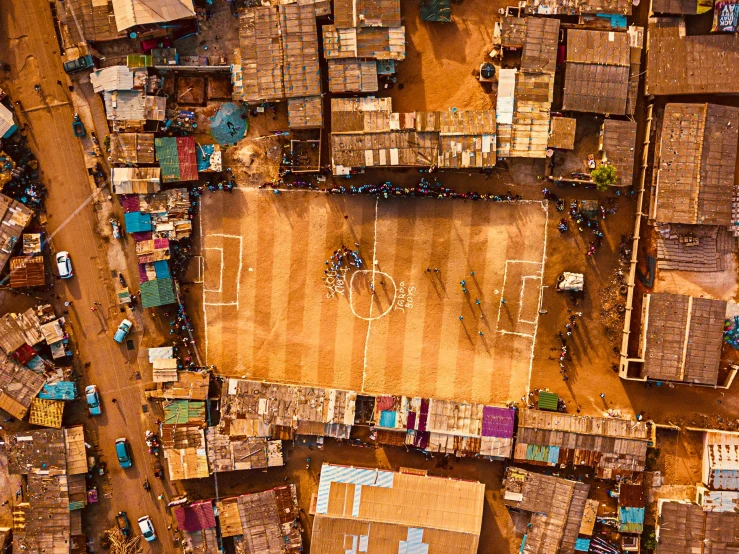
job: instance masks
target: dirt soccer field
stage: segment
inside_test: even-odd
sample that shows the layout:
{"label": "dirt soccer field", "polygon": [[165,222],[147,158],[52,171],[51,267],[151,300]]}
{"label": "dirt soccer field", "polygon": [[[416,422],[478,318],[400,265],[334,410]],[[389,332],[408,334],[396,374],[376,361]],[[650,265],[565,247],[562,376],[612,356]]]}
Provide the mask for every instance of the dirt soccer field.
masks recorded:
{"label": "dirt soccer field", "polygon": [[[229,195],[205,195],[202,206],[203,300],[207,364],[216,364],[219,374],[359,391],[497,403],[520,398],[527,391],[537,326],[546,239],[546,211],[540,202],[511,204],[482,201],[436,200],[413,198],[377,199],[366,196],[332,195],[307,191],[274,192],[242,188]],[[326,262],[341,245],[358,251],[364,265],[332,272]]]}

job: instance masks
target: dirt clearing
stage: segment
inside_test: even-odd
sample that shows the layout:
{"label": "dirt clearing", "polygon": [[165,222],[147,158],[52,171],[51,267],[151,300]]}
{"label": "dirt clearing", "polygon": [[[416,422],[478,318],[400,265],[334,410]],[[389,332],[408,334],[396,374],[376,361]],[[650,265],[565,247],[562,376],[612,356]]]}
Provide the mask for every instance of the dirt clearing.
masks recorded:
{"label": "dirt clearing", "polygon": [[[238,189],[233,194],[204,196],[202,208],[202,252],[204,261],[203,316],[207,359],[221,374],[361,391],[501,403],[520,398],[527,390],[538,318],[547,215],[542,202],[506,203],[401,198],[391,199],[297,191],[275,193],[266,190]],[[336,272],[326,262],[342,246],[363,260],[359,268],[346,263]]]}

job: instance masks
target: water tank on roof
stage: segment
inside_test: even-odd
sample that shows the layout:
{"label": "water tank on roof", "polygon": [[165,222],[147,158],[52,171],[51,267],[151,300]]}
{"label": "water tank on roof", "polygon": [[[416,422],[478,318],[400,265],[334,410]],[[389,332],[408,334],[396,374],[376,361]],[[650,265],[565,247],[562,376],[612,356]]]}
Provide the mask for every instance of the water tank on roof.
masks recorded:
{"label": "water tank on roof", "polygon": [[495,68],[493,64],[488,62],[489,63],[483,63],[480,68],[480,78],[486,80],[492,80],[495,76]]}

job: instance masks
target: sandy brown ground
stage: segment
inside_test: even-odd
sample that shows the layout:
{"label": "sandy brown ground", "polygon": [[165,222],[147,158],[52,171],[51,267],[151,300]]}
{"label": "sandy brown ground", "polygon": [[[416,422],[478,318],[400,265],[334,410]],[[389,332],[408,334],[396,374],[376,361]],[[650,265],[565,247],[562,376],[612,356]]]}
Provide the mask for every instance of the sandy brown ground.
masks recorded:
{"label": "sandy brown ground", "polygon": [[[223,374],[373,392],[502,403],[520,397],[527,389],[539,297],[546,213],[540,202],[514,204],[416,199],[377,200],[363,196],[337,196],[295,191],[275,193],[250,189],[203,197],[204,296],[207,360]],[[356,242],[365,265],[359,270],[352,269],[341,279],[325,278],[326,259],[343,244],[353,249]],[[467,294],[462,293],[461,279],[466,281]],[[372,272],[373,251],[377,262]]]}
{"label": "sandy brown ground", "polygon": [[491,93],[490,84],[486,90],[477,79],[480,64],[491,59],[487,55],[493,48],[493,32],[495,20],[499,18],[497,8],[507,5],[499,0],[467,0],[452,5],[452,23],[429,23],[421,20],[419,2],[401,2],[401,10],[406,31],[406,60],[397,65],[397,78],[404,88],[400,91],[397,86],[391,90],[394,111],[405,112],[424,110],[447,110],[453,107],[460,109],[490,109],[495,107],[495,95]]}

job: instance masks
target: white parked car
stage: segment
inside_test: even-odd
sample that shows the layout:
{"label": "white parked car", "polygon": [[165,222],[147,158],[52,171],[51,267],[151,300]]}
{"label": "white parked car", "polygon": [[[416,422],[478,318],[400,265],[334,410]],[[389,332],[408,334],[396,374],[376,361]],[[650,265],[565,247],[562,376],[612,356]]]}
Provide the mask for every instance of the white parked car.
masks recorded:
{"label": "white parked car", "polygon": [[144,516],[138,519],[138,524],[142,534],[146,541],[150,542],[156,540],[157,536],[152,522],[149,516]]}
{"label": "white parked car", "polygon": [[57,252],[56,257],[55,257],[60,278],[65,279],[73,277],[73,270],[71,260],[69,253],[65,251]]}

